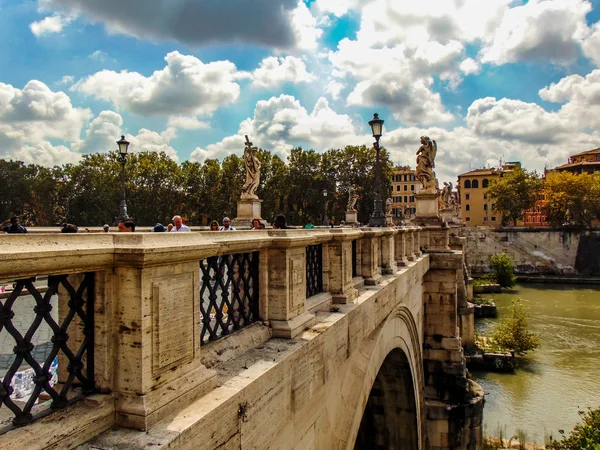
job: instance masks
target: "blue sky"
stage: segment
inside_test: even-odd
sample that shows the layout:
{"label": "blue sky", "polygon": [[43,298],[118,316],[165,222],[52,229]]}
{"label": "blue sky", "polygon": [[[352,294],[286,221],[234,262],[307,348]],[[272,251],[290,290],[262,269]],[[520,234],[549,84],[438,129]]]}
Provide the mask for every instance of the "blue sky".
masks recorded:
{"label": "blue sky", "polygon": [[77,161],[82,154],[112,150],[123,132],[132,143],[131,151],[164,151],[177,161],[224,157],[243,152],[243,135],[248,133],[255,144],[284,156],[296,145],[319,151],[372,142],[367,123],[375,111],[386,121],[382,141],[397,164],[412,164],[421,134],[438,140],[437,174],[441,180],[454,180],[457,174],[475,167],[496,166],[500,160],[521,160],[526,168],[540,170],[563,163],[569,154],[598,147],[600,87],[600,1],[574,0],[419,0],[218,0],[130,0],[124,3],[116,0],[0,0],[0,156],[48,165]]}

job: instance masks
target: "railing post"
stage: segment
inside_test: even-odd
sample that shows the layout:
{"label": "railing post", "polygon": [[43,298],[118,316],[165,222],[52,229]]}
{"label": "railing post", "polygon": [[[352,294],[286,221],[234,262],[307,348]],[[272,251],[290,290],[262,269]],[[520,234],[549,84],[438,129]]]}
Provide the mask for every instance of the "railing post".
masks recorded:
{"label": "railing post", "polygon": [[[319,243],[318,232],[314,233],[303,230],[269,230],[269,235],[274,238],[268,252],[268,316],[274,337],[293,338],[314,324],[316,316],[306,310],[305,305],[307,288],[306,283],[306,246]],[[330,240],[331,236],[322,232],[326,240]]]}
{"label": "railing post", "polygon": [[364,279],[365,285],[376,285],[381,278],[381,270],[380,257],[381,253],[380,248],[380,238],[383,234],[383,230],[370,228],[372,229],[363,229],[363,238],[361,244],[361,255],[360,274]]}
{"label": "railing post", "polygon": [[406,235],[407,233],[405,228],[399,228],[395,237],[395,258],[397,266],[401,267],[406,266],[408,262],[407,255]]}
{"label": "railing post", "polygon": [[414,251],[415,247],[415,229],[414,227],[410,227],[406,229],[407,256],[407,260],[410,261],[415,261],[417,258]]}
{"label": "railing post", "polygon": [[327,289],[332,295],[333,303],[343,304],[352,303],[358,296],[358,290],[353,286],[352,265],[352,253],[353,241],[361,235],[360,231],[349,229],[330,229],[333,239],[327,246],[327,250],[329,273]]}
{"label": "railing post", "polygon": [[144,234],[115,235],[115,268],[112,276],[115,302],[115,315],[114,332],[116,343],[114,386],[117,425],[146,430],[185,403],[190,402],[215,385],[215,373],[200,363],[200,298],[199,261],[216,253],[219,244],[203,241],[196,235],[179,236]]}
{"label": "railing post", "polygon": [[417,258],[421,256],[422,256],[421,247],[421,235],[423,228],[417,226],[415,229],[415,235],[414,243],[415,245],[414,252]]}
{"label": "railing post", "polygon": [[383,274],[392,274],[397,271],[397,267],[395,257],[395,236],[398,232],[394,229],[390,228],[386,228],[383,232],[381,239],[381,265]]}

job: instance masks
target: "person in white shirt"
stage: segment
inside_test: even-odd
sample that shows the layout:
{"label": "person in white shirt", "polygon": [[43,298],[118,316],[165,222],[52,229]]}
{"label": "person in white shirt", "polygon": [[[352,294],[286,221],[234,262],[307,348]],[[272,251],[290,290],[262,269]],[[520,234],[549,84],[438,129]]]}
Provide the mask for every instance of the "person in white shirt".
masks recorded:
{"label": "person in white shirt", "polygon": [[181,216],[177,215],[173,217],[172,221],[174,225],[172,229],[171,228],[171,232],[189,232],[191,231],[189,227],[183,223]]}
{"label": "person in white shirt", "polygon": [[220,228],[219,231],[234,231],[236,230],[235,227],[231,226],[230,223],[230,218],[228,217],[224,217],[222,221],[222,225],[223,224]]}

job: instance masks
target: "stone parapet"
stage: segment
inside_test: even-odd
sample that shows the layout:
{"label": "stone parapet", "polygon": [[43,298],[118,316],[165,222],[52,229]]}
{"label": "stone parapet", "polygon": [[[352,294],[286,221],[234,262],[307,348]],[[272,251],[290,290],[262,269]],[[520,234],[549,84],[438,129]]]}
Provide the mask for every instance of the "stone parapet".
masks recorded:
{"label": "stone parapet", "polygon": [[376,285],[381,278],[381,237],[384,233],[384,229],[376,228],[364,228],[360,230],[363,232],[363,236],[361,244],[361,263],[358,272],[364,279],[364,283],[367,285]]}

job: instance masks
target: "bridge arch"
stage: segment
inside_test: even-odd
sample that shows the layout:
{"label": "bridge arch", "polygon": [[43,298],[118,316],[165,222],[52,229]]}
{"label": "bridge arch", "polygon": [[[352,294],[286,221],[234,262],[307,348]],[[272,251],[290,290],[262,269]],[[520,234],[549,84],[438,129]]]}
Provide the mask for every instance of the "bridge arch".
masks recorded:
{"label": "bridge arch", "polygon": [[[355,399],[345,398],[346,408],[352,409],[346,428],[347,433],[344,437],[346,449],[379,448],[423,448],[424,441],[423,382],[422,343],[418,326],[409,308],[400,305],[388,317],[369,337],[360,351],[361,359],[353,364],[350,371],[353,378],[362,376],[359,389],[354,390]],[[380,447],[375,446],[372,438],[365,447],[365,433],[370,432],[369,427],[377,426],[384,421],[383,427],[402,425],[400,429],[387,436],[381,434],[383,440]],[[381,399],[381,394],[387,397],[383,415],[374,413],[381,409],[378,403]],[[406,444],[397,445],[398,441]]]}

